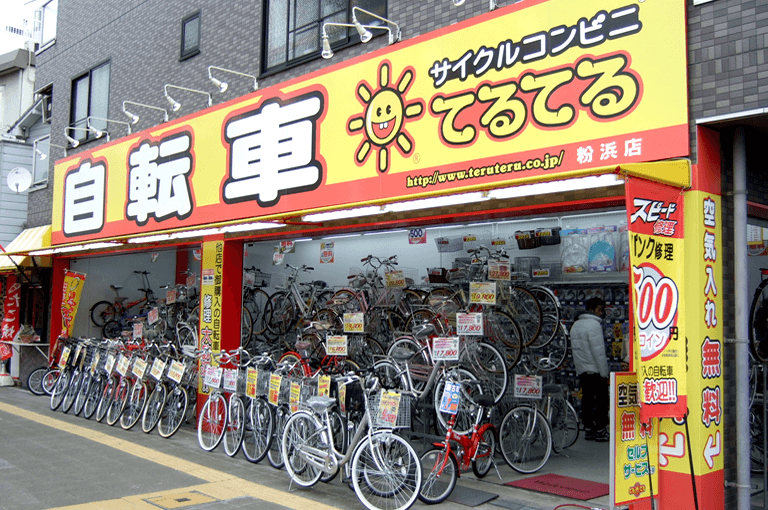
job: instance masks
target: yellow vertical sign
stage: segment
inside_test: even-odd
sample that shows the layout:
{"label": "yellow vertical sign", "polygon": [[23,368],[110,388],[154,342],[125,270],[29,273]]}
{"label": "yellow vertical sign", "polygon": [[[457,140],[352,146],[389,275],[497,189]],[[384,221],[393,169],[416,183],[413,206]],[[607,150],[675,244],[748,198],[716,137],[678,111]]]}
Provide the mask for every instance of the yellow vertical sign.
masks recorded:
{"label": "yellow vertical sign", "polygon": [[[213,356],[221,350],[221,308],[223,274],[222,276],[224,241],[222,240],[204,242],[202,247],[201,286],[199,336],[199,348],[210,348]],[[210,365],[217,366],[216,362],[212,355],[212,359],[200,359],[200,366]],[[207,393],[207,389],[203,387],[202,381],[199,381],[198,391]]]}
{"label": "yellow vertical sign", "polygon": [[85,274],[79,273],[73,271],[65,270],[62,305],[61,304],[62,322],[62,329],[61,336],[67,337],[71,336],[75,317],[78,309],[86,276]]}

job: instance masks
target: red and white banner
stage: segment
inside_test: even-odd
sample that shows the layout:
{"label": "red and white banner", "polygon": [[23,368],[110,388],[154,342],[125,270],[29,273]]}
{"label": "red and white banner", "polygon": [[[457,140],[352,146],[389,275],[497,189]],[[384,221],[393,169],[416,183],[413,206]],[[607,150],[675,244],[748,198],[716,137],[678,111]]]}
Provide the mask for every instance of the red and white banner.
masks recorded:
{"label": "red and white banner", "polygon": [[[12,341],[15,337],[20,328],[20,293],[21,287],[15,275],[11,275],[7,278],[6,285],[6,291],[4,303],[4,316],[2,322],[2,326],[0,340],[5,341]],[[6,344],[0,344],[0,361],[4,361],[12,356],[12,350],[10,346]]]}

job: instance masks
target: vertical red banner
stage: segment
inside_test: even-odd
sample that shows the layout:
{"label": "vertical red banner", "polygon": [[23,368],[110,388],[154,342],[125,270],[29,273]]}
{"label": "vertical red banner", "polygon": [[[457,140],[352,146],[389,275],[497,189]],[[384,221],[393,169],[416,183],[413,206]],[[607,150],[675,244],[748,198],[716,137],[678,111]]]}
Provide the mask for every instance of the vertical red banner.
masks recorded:
{"label": "vertical red banner", "polygon": [[640,386],[641,416],[643,421],[651,417],[683,417],[687,409],[686,364],[686,339],[681,312],[684,308],[684,252],[683,197],[681,189],[633,177],[626,184],[630,253],[632,302],[635,340],[635,368]]}
{"label": "vertical red banner", "polygon": [[[2,327],[0,336],[0,340],[5,341],[12,341],[15,337],[20,328],[20,301],[21,287],[15,275],[10,275],[6,281],[6,293],[4,303],[4,316],[2,322]],[[6,344],[0,344],[0,362],[9,359],[12,355],[12,350],[10,346]]]}

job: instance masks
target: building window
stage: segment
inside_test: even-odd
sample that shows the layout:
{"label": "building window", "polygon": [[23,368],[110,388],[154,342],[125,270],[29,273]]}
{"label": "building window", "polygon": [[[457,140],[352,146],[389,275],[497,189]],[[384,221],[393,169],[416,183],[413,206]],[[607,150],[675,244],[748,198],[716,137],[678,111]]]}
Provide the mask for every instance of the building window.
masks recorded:
{"label": "building window", "polygon": [[[87,117],[108,118],[109,89],[110,73],[110,63],[108,62],[91,69],[84,74],[74,79],[72,83],[72,89],[70,119],[70,127],[75,128],[67,130],[69,136],[77,140],[85,140],[89,138],[86,121]],[[106,121],[94,120],[90,125],[101,130],[106,130]]]}
{"label": "building window", "polygon": [[183,19],[182,22],[181,45],[180,60],[184,60],[196,55],[200,52],[200,11],[197,12]]}
{"label": "building window", "polygon": [[49,161],[48,157],[50,149],[50,135],[34,140],[34,146],[32,180],[32,187],[42,187],[46,185],[48,181]]}
{"label": "building window", "polygon": [[[329,22],[336,23],[350,23],[352,18],[352,7],[356,6],[386,18],[386,0],[268,0],[264,3],[266,26],[263,35],[264,39],[262,63],[263,71],[273,71],[288,67],[320,56],[322,25]],[[354,29],[333,26],[326,29],[330,43],[335,48],[359,41],[359,37]],[[363,14],[360,20],[363,24],[378,24],[382,23]]]}
{"label": "building window", "polygon": [[52,100],[53,96],[52,91],[52,86],[49,85],[37,92],[40,96],[42,100],[41,110],[42,122],[46,124],[51,124],[52,106]]}
{"label": "building window", "polygon": [[34,14],[33,39],[40,44],[42,50],[54,43],[56,36],[57,20],[58,0],[48,0],[42,6],[35,10]]}

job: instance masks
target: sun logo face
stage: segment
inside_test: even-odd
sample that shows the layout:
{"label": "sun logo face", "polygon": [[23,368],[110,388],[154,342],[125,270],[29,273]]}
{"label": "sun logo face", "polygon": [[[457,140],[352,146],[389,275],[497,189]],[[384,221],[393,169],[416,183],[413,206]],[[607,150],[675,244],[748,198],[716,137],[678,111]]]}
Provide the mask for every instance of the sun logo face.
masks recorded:
{"label": "sun logo face", "polygon": [[393,145],[405,157],[410,155],[414,147],[413,139],[404,127],[407,120],[420,118],[424,111],[424,104],[420,99],[407,102],[404,98],[413,83],[415,73],[412,68],[405,68],[394,87],[390,86],[390,63],[385,61],[380,64],[378,72],[378,89],[373,91],[365,81],[359,83],[356,92],[357,98],[365,108],[363,116],[353,116],[347,121],[348,134],[353,135],[364,130],[364,137],[355,154],[355,161],[360,166],[366,163],[371,153],[378,150],[377,166],[378,172],[385,173],[390,169],[390,150]]}

